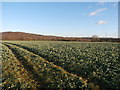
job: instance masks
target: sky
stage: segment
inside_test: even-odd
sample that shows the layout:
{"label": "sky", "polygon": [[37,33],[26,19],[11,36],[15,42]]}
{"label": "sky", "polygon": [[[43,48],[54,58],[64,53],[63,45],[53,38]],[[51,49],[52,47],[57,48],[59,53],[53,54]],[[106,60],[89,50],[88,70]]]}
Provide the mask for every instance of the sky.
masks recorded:
{"label": "sky", "polygon": [[2,32],[10,31],[17,32],[23,32],[39,34],[47,35],[51,35],[69,37],[91,37],[92,35],[96,35],[100,37],[118,37],[118,3],[116,2],[3,2],[2,5],[2,22],[3,27]]}

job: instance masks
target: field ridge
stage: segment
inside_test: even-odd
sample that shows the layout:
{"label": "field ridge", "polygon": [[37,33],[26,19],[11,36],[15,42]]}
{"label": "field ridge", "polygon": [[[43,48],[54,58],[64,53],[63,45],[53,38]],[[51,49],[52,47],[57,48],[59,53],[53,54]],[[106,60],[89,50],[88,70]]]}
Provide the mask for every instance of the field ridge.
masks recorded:
{"label": "field ridge", "polygon": [[[65,73],[73,77],[79,78],[83,83],[85,86],[89,85],[92,89],[93,90],[100,90],[102,88],[98,87],[100,86],[95,84],[91,82],[90,82],[86,79],[82,77],[75,74],[69,72],[59,66],[56,65],[51,62],[50,63],[47,59],[46,61],[46,58],[42,57],[41,56],[37,54],[32,51],[31,51],[26,48],[22,47],[22,45],[15,44],[7,42],[4,44],[7,44],[9,46],[8,44],[10,44],[23,49],[27,51],[32,53],[34,55],[40,56],[45,62],[51,65],[56,68],[61,70]],[[25,63],[25,65],[26,65],[26,64]]]}
{"label": "field ridge", "polygon": [[[22,82],[25,82],[28,83],[29,86],[29,84],[32,85],[32,88],[35,87],[38,85],[38,82],[36,81],[32,78],[32,74],[24,68],[23,64],[21,63],[20,60],[15,56],[15,54],[12,52],[12,50],[10,49],[10,47],[7,46],[6,44],[4,44],[6,48],[8,48],[9,52],[11,52],[11,54],[14,60],[12,60],[12,62],[13,64],[12,65],[13,65],[13,67],[15,67],[13,71],[14,71],[14,73],[16,73],[16,75],[17,77],[20,78],[21,81],[20,81],[22,83]],[[20,70],[18,71],[18,69]],[[15,70],[15,71],[14,70]]]}

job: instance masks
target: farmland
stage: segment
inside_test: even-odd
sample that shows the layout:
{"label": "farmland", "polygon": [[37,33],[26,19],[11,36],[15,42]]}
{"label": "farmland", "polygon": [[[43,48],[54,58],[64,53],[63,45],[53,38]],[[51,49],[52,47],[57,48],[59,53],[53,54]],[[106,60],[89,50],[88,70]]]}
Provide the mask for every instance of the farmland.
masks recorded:
{"label": "farmland", "polygon": [[100,90],[98,89],[116,90],[120,89],[120,69],[119,50],[120,46],[118,43],[104,42],[81,42],[49,41],[5,41],[1,43],[2,47],[0,51],[1,53],[2,51],[2,84],[1,84],[3,89],[12,88],[79,88],[85,90],[89,90],[93,89]]}

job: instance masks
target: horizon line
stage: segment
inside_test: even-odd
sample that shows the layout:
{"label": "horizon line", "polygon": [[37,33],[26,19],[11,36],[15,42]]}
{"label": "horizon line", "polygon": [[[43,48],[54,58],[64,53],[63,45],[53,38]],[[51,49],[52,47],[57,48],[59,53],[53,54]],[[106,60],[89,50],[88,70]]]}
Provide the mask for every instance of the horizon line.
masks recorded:
{"label": "horizon line", "polygon": [[68,36],[56,35],[43,34],[37,33],[28,32],[16,31],[5,31],[1,32],[0,30],[0,33],[11,32],[16,33],[14,32],[23,33],[33,34],[46,36],[51,36],[62,37],[75,38],[93,38],[91,37],[95,35],[99,37],[97,38],[120,38],[120,37],[116,37],[104,36],[99,36],[95,34],[91,36]]}

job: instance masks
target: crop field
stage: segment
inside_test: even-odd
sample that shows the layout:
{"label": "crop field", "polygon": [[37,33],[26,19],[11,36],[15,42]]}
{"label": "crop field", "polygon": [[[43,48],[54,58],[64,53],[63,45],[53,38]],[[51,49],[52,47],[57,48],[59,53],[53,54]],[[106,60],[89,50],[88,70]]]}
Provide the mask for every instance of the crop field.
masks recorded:
{"label": "crop field", "polygon": [[119,56],[120,58],[119,51],[120,46],[118,43],[104,42],[81,42],[49,41],[5,41],[0,44],[3,48],[0,48],[0,52],[2,53],[2,81],[0,85],[1,85],[3,89],[14,88],[14,89],[31,88],[59,88],[60,90],[63,88],[80,88],[80,90],[120,90],[120,61]]}

